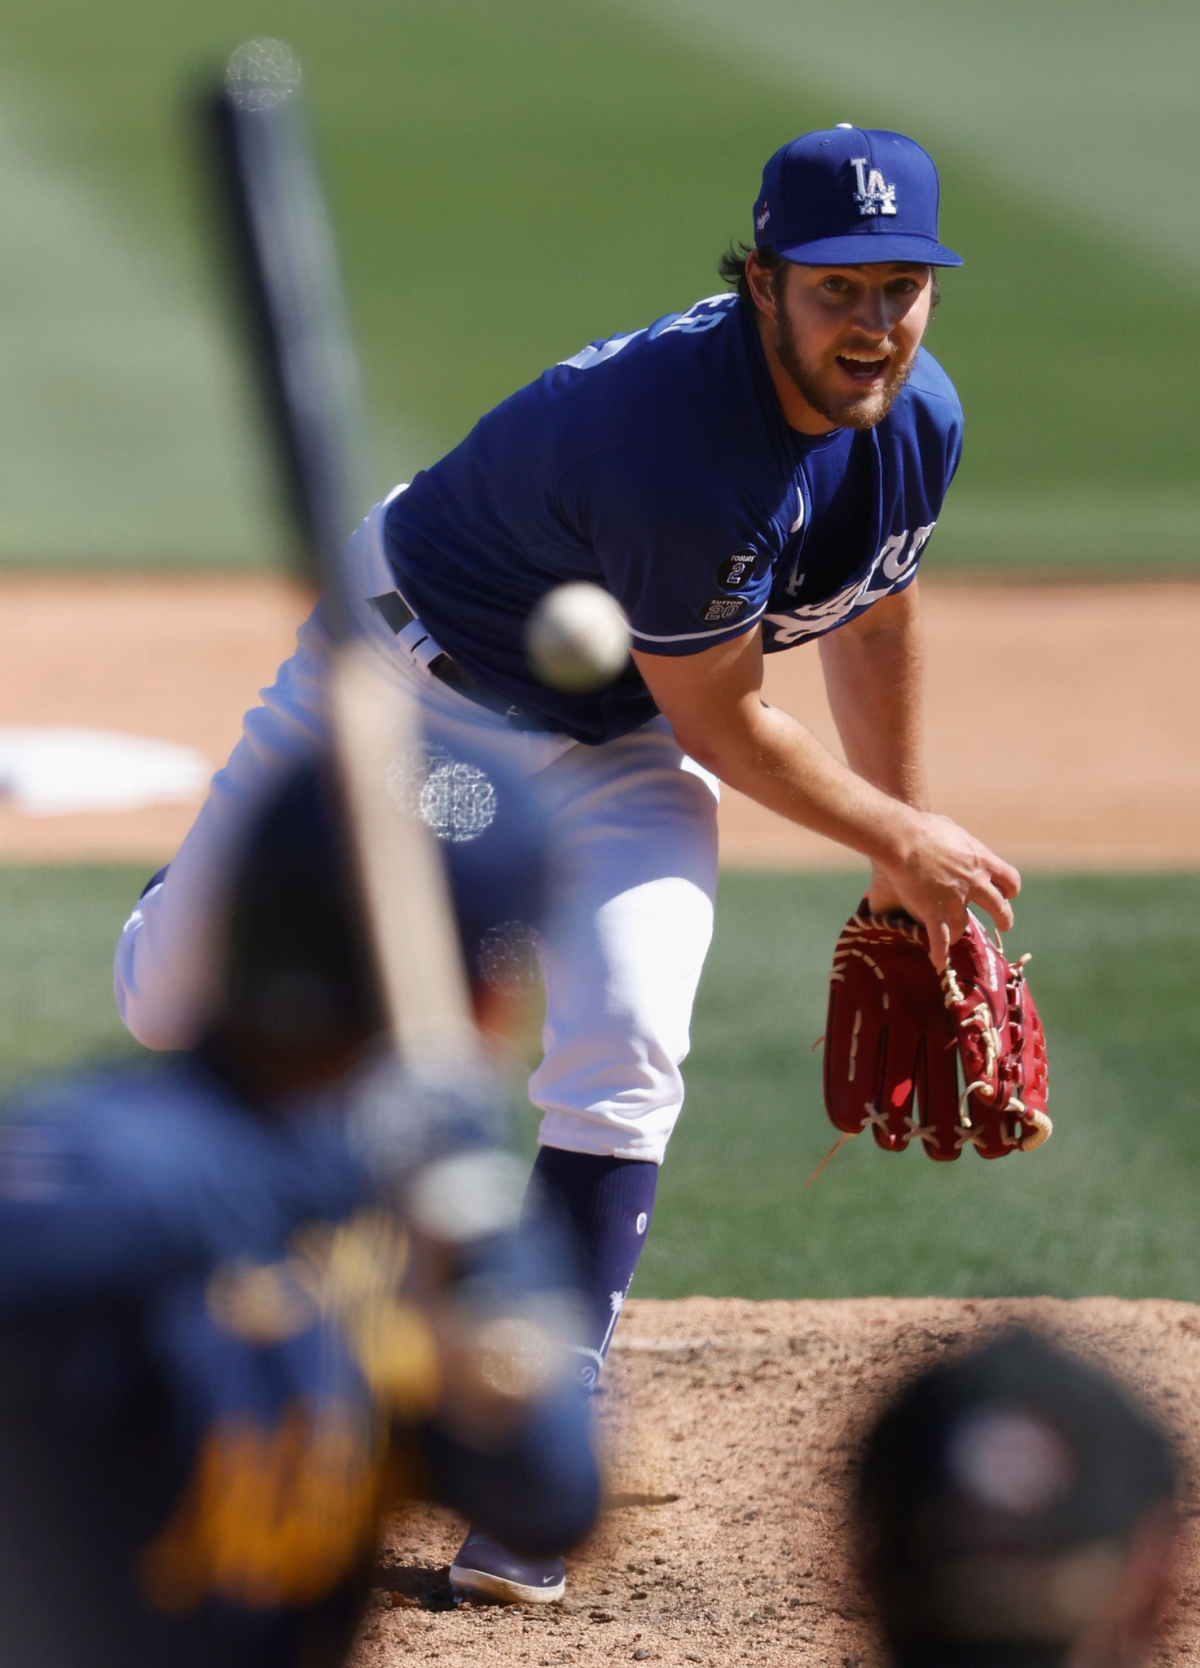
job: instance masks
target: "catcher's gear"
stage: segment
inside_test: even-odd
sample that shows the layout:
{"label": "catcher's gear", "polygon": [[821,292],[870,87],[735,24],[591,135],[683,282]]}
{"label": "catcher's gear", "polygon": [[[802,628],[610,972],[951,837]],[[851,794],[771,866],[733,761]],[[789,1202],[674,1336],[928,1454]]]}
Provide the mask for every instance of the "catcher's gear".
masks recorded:
{"label": "catcher's gear", "polygon": [[[834,954],[824,1052],[824,1086],[827,1114],[838,1129],[853,1135],[870,1126],[877,1145],[889,1151],[902,1151],[916,1135],[932,1159],[951,1162],[970,1143],[986,1158],[998,1158],[1015,1149],[1032,1150],[1049,1138],[1052,1126],[1046,1111],[1048,1076],[1044,1032],[1024,976],[1025,957],[1011,964],[972,915],[966,932],[951,946],[947,967],[940,976],[931,964],[926,929],[902,911],[873,915],[866,898],[841,933]],[[961,1057],[964,1081],[960,1090],[958,1063]]]}

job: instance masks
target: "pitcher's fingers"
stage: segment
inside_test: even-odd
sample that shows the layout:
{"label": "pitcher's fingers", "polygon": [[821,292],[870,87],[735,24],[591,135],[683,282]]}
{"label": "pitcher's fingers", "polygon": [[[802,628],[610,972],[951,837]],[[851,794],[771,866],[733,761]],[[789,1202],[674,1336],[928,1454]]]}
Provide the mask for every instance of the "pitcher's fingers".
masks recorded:
{"label": "pitcher's fingers", "polygon": [[1021,886],[1021,876],[1016,868],[984,847],[984,864],[997,891],[1006,899],[1013,899],[1019,894]]}
{"label": "pitcher's fingers", "polygon": [[935,969],[941,974],[947,965],[950,946],[953,940],[949,926],[944,920],[929,919],[924,922],[929,940],[929,955]]}
{"label": "pitcher's fingers", "polygon": [[1014,913],[1009,902],[997,887],[986,881],[979,881],[971,892],[969,901],[979,906],[991,917],[999,931],[1003,933],[1011,930],[1014,922]]}

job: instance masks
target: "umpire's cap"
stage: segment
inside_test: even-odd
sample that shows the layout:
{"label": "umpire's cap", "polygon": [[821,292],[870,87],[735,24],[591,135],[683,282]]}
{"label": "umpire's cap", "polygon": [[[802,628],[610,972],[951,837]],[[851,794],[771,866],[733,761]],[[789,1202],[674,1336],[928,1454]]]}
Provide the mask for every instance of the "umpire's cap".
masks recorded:
{"label": "umpire's cap", "polygon": [[880,1609],[885,1632],[903,1663],[953,1656],[956,1662],[1051,1660],[1101,1615],[1125,1568],[1130,1538],[1154,1510],[1168,1507],[1175,1488],[1170,1446],[1154,1422],[1105,1374],[1023,1329],[918,1378],[881,1417],[868,1439],[861,1470],[858,1506],[865,1573]]}
{"label": "umpire's cap", "polygon": [[[308,755],[276,785],[251,826],[236,862],[229,902],[223,1008],[277,1049],[309,1050],[336,1036],[369,1036],[383,1027],[383,1013],[351,839],[334,761],[326,751]],[[490,759],[421,746],[404,765],[395,765],[387,787],[394,802],[419,816],[433,834],[445,859],[464,961],[474,989],[525,979],[547,895],[546,831],[535,791]]]}

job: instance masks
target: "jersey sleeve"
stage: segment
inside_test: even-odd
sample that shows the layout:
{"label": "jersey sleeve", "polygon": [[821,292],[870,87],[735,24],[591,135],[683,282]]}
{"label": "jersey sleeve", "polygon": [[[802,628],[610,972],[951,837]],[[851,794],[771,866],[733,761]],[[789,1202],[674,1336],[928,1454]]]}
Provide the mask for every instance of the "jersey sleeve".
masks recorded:
{"label": "jersey sleeve", "polygon": [[595,552],[607,586],[629,618],[635,650],[677,656],[695,653],[753,629],[767,607],[776,549],[752,503],[726,477],[666,448],[631,447],[612,449],[576,464],[559,488],[562,511]]}

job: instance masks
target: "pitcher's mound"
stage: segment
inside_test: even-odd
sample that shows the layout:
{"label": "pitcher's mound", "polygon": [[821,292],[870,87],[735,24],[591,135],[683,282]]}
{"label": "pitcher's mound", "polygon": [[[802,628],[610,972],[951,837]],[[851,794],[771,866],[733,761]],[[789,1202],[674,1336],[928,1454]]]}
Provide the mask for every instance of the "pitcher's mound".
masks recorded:
{"label": "pitcher's mound", "polygon": [[[748,1302],[699,1298],[674,1302],[630,1301],[620,1323],[598,1404],[609,1455],[610,1507],[590,1545],[569,1561],[567,1602],[537,1610],[451,1607],[445,1574],[462,1529],[448,1514],[422,1509],[396,1520],[388,1535],[356,1668],[438,1659],[439,1668],[557,1668],[599,1660],[712,1665],[739,1663],[816,1668],[871,1668],[881,1657],[846,1556],[849,1482],[862,1428],[893,1387],[936,1358],[1014,1320],[1036,1326],[1110,1369],[1154,1407],[1192,1472],[1200,1445],[1200,1308],[1184,1303],[1087,1299]],[[1189,1475],[1182,1500],[1186,1531],[1180,1590],[1153,1661],[1180,1662],[1195,1647],[1200,1606],[1195,1495]]]}

